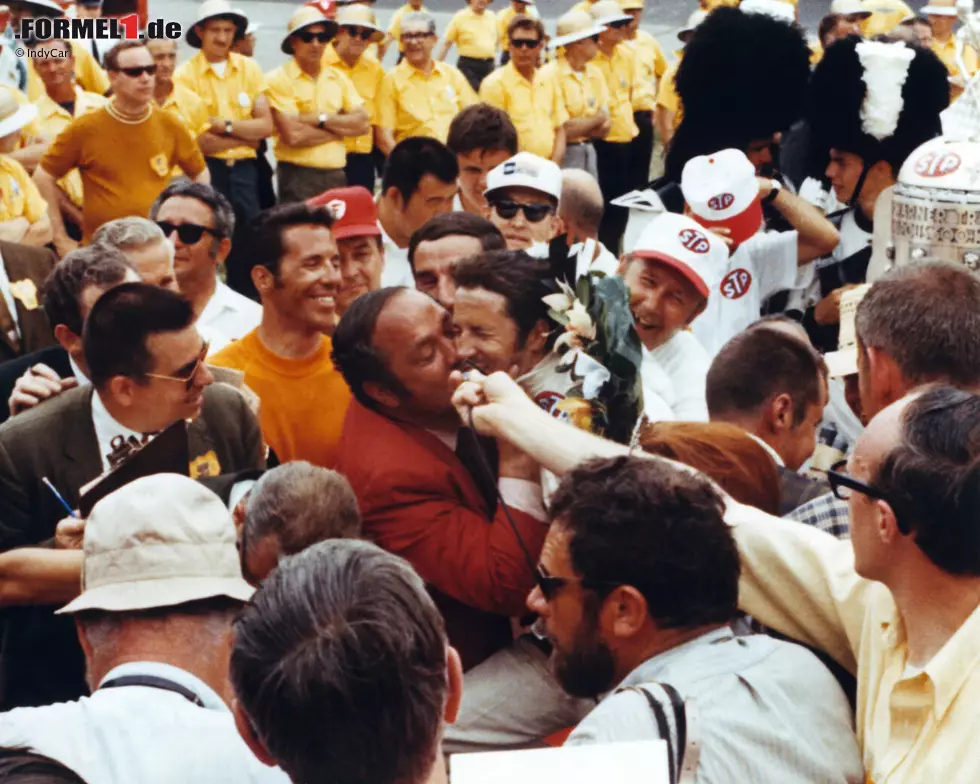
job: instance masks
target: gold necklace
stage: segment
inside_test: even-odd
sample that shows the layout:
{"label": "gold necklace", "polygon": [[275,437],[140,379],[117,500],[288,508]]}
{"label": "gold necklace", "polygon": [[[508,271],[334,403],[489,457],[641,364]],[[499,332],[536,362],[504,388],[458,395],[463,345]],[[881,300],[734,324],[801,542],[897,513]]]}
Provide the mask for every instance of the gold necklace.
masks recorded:
{"label": "gold necklace", "polygon": [[109,101],[106,105],[106,109],[114,118],[123,123],[133,125],[141,124],[149,118],[153,110],[152,105],[148,105],[142,115],[136,119],[123,115],[116,106],[114,101]]}

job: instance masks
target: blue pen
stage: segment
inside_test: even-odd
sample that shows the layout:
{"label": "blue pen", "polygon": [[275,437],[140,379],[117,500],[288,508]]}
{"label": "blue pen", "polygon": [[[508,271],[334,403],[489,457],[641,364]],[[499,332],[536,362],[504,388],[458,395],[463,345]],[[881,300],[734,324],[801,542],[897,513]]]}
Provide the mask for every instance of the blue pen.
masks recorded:
{"label": "blue pen", "polygon": [[42,481],[51,491],[57,499],[69,514],[72,518],[78,518],[79,516],[70,506],[65,499],[54,486],[47,477],[42,477]]}

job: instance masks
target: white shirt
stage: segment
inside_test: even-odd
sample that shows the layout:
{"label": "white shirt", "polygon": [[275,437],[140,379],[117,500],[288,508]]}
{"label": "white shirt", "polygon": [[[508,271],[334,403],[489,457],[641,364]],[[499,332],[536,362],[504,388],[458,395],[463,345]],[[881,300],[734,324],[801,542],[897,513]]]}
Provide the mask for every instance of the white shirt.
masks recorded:
{"label": "white shirt", "polygon": [[745,431],[747,435],[751,438],[763,448],[776,463],[780,467],[785,467],[785,464],[779,453],[774,450],[768,443],[751,432]]}
{"label": "white shirt", "polygon": [[[688,331],[682,329],[663,345],[651,351],[643,347],[643,359],[641,367],[641,377],[643,385],[645,414],[650,421],[709,421],[706,400],[706,376],[711,363],[709,357],[695,336]],[[657,414],[661,403],[666,407],[671,415]]]}
{"label": "white shirt", "polygon": [[714,357],[726,342],[759,318],[763,301],[778,291],[792,288],[796,279],[798,252],[798,235],[796,231],[778,232],[760,231],[739,246],[729,260],[721,281],[711,287],[706,309],[692,324],[691,329],[710,357]]}
{"label": "white shirt", "polygon": [[107,410],[98,392],[94,391],[92,395],[92,419],[104,471],[108,471],[111,467],[108,457],[114,450],[112,443],[113,439],[120,436],[127,441],[131,438],[135,439],[137,443],[141,442],[144,434],[133,430],[119,423]]}
{"label": "white shirt", "polygon": [[381,233],[385,256],[384,267],[382,272],[381,283],[382,287],[397,286],[405,286],[411,288],[415,288],[414,276],[408,260],[408,248],[399,248],[395,242],[387,235],[379,219],[378,224]]}
{"label": "white shirt", "polygon": [[69,354],[69,363],[79,387],[83,387],[91,385],[91,379],[82,371],[73,358]]}
{"label": "white shirt", "polygon": [[234,291],[219,279],[214,292],[197,320],[197,326],[203,337],[211,342],[210,353],[214,353],[230,343],[240,339],[259,326],[262,316],[262,305]]}
{"label": "white shirt", "polygon": [[119,666],[106,675],[106,681],[125,675],[149,675],[165,678],[194,692],[205,704],[202,708],[178,693],[150,687],[128,686],[99,690],[76,701],[35,708],[20,708],[0,715],[0,744],[6,747],[25,746],[63,763],[90,784],[289,784],[289,778],[278,768],[266,766],[257,760],[237,732],[231,712],[218,695],[201,680],[184,670],[156,662],[136,662]]}
{"label": "white shirt", "polygon": [[0,291],[9,311],[17,333],[15,337],[20,338],[20,331],[19,318],[15,300],[10,289],[10,280],[0,253]]}

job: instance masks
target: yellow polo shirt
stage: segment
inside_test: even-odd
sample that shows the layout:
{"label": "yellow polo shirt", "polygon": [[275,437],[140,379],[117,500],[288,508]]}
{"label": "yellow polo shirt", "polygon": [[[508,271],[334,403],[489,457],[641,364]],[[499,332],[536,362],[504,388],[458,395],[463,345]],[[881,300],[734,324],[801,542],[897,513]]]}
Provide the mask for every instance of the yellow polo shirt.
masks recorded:
{"label": "yellow polo shirt", "polygon": [[670,66],[659,83],[656,99],[656,105],[661,106],[675,114],[675,127],[679,122],[680,108],[680,100],[675,87],[674,81],[680,61],[680,57],[673,65]]}
{"label": "yellow polo shirt", "polygon": [[[592,62],[587,63],[583,72],[575,72],[563,55],[558,58],[542,67],[539,72],[542,77],[554,80],[559,86],[567,117],[571,119],[594,116],[603,108],[609,108],[609,90],[602,72]],[[568,142],[578,142],[584,139],[569,138]]]}
{"label": "yellow polo shirt", "polygon": [[442,62],[433,62],[431,72],[427,75],[410,65],[406,59],[384,76],[378,96],[378,126],[392,130],[396,142],[411,136],[428,136],[446,142],[450,124],[459,111],[477,102],[477,97],[463,75],[454,67]]}
{"label": "yellow polo shirt", "polygon": [[456,45],[459,56],[481,59],[493,59],[496,54],[498,33],[496,17],[492,11],[486,10],[480,15],[468,7],[455,14],[446,30],[444,40]]}
{"label": "yellow polo shirt", "polygon": [[[325,50],[322,62],[327,66],[337,69],[351,80],[368,114],[372,126],[378,125],[377,97],[385,74],[384,70],[376,59],[361,56],[352,68],[337,54],[333,45],[328,45]],[[374,143],[373,129],[362,136],[345,138],[346,153],[370,153]]]}
{"label": "yellow polo shirt", "polygon": [[[960,76],[960,70],[956,62],[955,51],[955,36],[952,36],[944,43],[934,39],[931,47],[933,51],[945,65],[951,76]],[[978,69],[978,56],[976,50],[967,45],[964,49],[963,59],[968,70],[967,78],[975,74]]]}
{"label": "yellow polo shirt", "polygon": [[[76,85],[75,90],[75,103],[73,115],[45,94],[35,101],[38,111],[38,120],[42,133],[50,140],[54,140],[75,118],[102,107],[108,102],[104,96],[86,92]],[[58,184],[76,207],[83,207],[83,192],[81,175],[76,167],[60,179]]]}
{"label": "yellow polo shirt", "polygon": [[[189,60],[177,68],[174,75],[174,83],[191,91],[202,99],[209,118],[219,117],[231,120],[244,120],[252,118],[252,112],[256,99],[266,91],[266,81],[258,64],[251,58],[235,53],[229,53],[223,76],[219,75],[200,50]],[[214,154],[215,158],[234,160],[256,158],[256,150],[247,144]]]}
{"label": "yellow polo shirt", "polygon": [[398,44],[399,52],[404,51],[400,41],[401,27],[401,20],[405,13],[416,12],[425,12],[428,10],[423,6],[417,9],[412,8],[410,4],[405,4],[396,10],[393,14],[390,21],[388,29],[388,33]]}
{"label": "yellow polo shirt", "polygon": [[741,0],[699,0],[699,3],[702,9],[709,13],[716,8],[724,6],[731,7],[736,7],[740,4]]}
{"label": "yellow polo shirt", "polygon": [[605,141],[616,143],[627,143],[638,135],[638,128],[633,116],[634,111],[652,110],[654,106],[653,86],[643,78],[636,61],[636,56],[632,49],[618,44],[609,57],[600,50],[592,62],[603,74],[609,90],[609,108],[611,120],[611,129]]}
{"label": "yellow polo shirt", "polygon": [[210,118],[207,108],[201,98],[195,93],[181,85],[175,84],[170,94],[160,106],[181,121],[195,139],[210,127]]}
{"label": "yellow polo shirt", "polygon": [[869,784],[974,784],[980,780],[980,757],[976,749],[977,707],[980,703],[980,607],[974,611],[921,672],[906,672],[908,654],[906,632],[892,596],[884,585],[857,576],[852,545],[812,527],[766,515],[758,510],[729,500],[725,516],[738,545],[742,566],[739,587],[739,608],[783,634],[824,651],[857,677],[856,729]]}
{"label": "yellow polo shirt", "polygon": [[0,155],[0,221],[6,221],[25,216],[32,225],[47,212],[47,203],[41,195],[27,171],[16,161],[5,155]]}
{"label": "yellow polo shirt", "polygon": [[[74,71],[76,84],[88,92],[103,95],[109,90],[110,85],[107,73],[95,59],[91,52],[83,43],[76,41],[70,41],[75,65]],[[33,102],[46,93],[43,82],[35,70],[31,59],[25,57],[27,72],[26,95]]]}
{"label": "yellow polo shirt", "polygon": [[871,39],[878,35],[888,35],[900,24],[902,20],[914,16],[915,12],[903,0],[863,0],[862,5],[864,9],[871,12],[871,16],[860,22],[860,27],[863,37]]}
{"label": "yellow polo shirt", "polygon": [[479,95],[481,100],[507,113],[517,129],[520,149],[550,160],[553,151],[557,131],[569,118],[556,80],[542,73],[542,69],[537,69],[531,82],[519,73],[513,63],[509,62],[491,73],[482,82]]}
{"label": "yellow polo shirt", "polygon": [[[323,67],[315,79],[301,69],[293,58],[267,75],[268,88],[267,95],[271,108],[289,115],[350,112],[363,106],[363,102],[351,80],[342,72],[329,66]],[[346,163],[346,147],[343,139],[306,147],[292,147],[285,144],[281,137],[277,134],[273,143],[277,160],[317,169],[341,169]]]}
{"label": "yellow polo shirt", "polygon": [[635,39],[622,42],[634,51],[638,63],[645,79],[651,82],[662,77],[669,65],[665,55],[657,39],[644,30],[638,30]]}

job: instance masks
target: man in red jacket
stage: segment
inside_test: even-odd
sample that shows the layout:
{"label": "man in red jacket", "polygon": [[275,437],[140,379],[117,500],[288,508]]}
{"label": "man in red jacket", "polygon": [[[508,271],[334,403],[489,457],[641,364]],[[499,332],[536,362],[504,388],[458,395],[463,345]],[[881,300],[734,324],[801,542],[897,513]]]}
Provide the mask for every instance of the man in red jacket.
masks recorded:
{"label": "man in red jacket", "polygon": [[[465,669],[472,667],[513,641],[509,617],[523,614],[525,598],[535,579],[529,561],[537,559],[546,531],[538,466],[518,451],[476,437],[468,428],[461,428],[452,403],[448,375],[458,364],[451,314],[428,295],[407,288],[385,288],[360,296],[343,315],[333,335],[333,359],[355,398],[345,420],[337,469],[347,476],[360,504],[364,534],[382,547],[407,559],[426,581],[445,618],[450,641],[460,651]],[[508,521],[497,494],[509,506],[514,525]]]}

